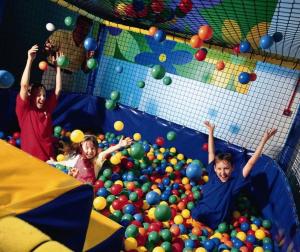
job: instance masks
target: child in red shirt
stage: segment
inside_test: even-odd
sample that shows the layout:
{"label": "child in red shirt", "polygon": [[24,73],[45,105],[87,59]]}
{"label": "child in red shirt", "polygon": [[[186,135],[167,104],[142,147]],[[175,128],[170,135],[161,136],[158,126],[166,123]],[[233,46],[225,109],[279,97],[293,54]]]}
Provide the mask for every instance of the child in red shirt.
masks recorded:
{"label": "child in red shirt", "polygon": [[[32,64],[38,50],[38,46],[34,45],[28,52],[28,56],[25,68],[22,76],[20,86],[21,84],[20,92],[16,99],[16,112],[21,132],[21,149],[34,156],[44,161],[54,157],[52,130],[52,119],[51,115],[57,105],[57,101],[62,88],[61,77],[61,71],[59,67],[56,68],[56,85],[55,89],[46,100],[46,88],[41,84],[30,85],[30,72]],[[56,57],[62,54],[59,52]]]}
{"label": "child in red shirt", "polygon": [[83,140],[80,144],[79,149],[75,153],[71,153],[69,158],[65,161],[55,162],[51,160],[48,160],[47,163],[53,165],[60,164],[70,168],[69,173],[72,176],[84,183],[94,184],[101,168],[105,160],[107,155],[119,150],[120,149],[128,146],[132,144],[132,139],[128,137],[124,139],[123,137],[120,139],[118,144],[112,146],[105,150],[98,153],[98,142],[95,136],[91,135],[86,135]]}

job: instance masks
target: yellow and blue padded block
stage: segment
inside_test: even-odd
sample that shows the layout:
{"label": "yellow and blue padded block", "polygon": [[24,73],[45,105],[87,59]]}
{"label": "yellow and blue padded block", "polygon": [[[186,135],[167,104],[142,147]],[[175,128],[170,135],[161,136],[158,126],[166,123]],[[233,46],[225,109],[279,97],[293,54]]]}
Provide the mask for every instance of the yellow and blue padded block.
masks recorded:
{"label": "yellow and blue padded block", "polygon": [[31,225],[20,219],[12,216],[0,218],[0,251],[3,252],[7,251],[11,252],[30,251],[40,252],[45,251],[70,252],[71,250],[59,243],[55,241],[51,241],[50,237]]}

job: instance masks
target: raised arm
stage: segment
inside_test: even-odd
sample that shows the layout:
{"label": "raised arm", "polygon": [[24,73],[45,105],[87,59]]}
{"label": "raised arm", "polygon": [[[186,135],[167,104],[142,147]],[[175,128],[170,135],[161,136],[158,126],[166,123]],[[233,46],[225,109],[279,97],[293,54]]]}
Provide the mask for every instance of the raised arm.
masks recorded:
{"label": "raised arm", "polygon": [[214,136],[214,131],[215,125],[209,122],[210,121],[205,121],[204,123],[206,127],[208,130],[208,163],[211,163],[215,158],[215,153]]}
{"label": "raised arm", "polygon": [[126,147],[132,144],[133,140],[132,139],[128,137],[124,139],[124,137],[122,137],[117,145],[112,146],[105,150],[105,151],[100,152],[96,161],[95,170],[95,172],[96,178],[101,168],[100,164],[102,164],[102,162],[106,155],[113,153],[113,152],[118,150],[124,147]]}
{"label": "raised arm", "polygon": [[272,129],[268,129],[264,134],[259,144],[251,158],[250,158],[246,164],[243,169],[243,177],[247,177],[255,164],[261,155],[263,151],[263,149],[268,140],[277,132],[277,129],[273,128]]}
{"label": "raised arm", "polygon": [[24,70],[22,76],[20,84],[21,88],[20,89],[20,96],[22,100],[26,100],[28,96],[28,90],[30,86],[30,74],[32,63],[36,56],[36,54],[38,50],[38,45],[33,45],[28,51],[28,53],[26,65]]}
{"label": "raised arm", "polygon": [[[56,66],[56,78],[55,95],[58,97],[60,94],[62,89],[62,85],[61,68],[58,66]],[[56,55],[55,63],[57,59],[57,58],[63,55],[63,53],[62,52],[57,52]]]}

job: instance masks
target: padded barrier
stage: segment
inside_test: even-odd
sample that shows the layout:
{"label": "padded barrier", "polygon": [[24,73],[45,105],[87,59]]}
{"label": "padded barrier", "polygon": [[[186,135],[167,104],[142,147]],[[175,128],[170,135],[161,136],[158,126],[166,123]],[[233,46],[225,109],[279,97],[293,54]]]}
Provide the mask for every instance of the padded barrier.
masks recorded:
{"label": "padded barrier", "polygon": [[[178,151],[189,157],[200,159],[206,166],[207,162],[207,152],[203,151],[201,147],[203,143],[207,143],[207,135],[164,120],[136,110],[120,104],[115,111],[109,111],[104,108],[105,100],[101,98],[76,94],[65,94],[61,96],[59,104],[53,115],[54,121],[54,125],[59,125],[69,130],[79,128],[83,130],[92,130],[97,133],[110,131],[114,132],[113,125],[114,121],[119,120],[123,121],[125,126],[122,132],[123,134],[132,136],[135,132],[141,133],[144,138],[153,144],[157,136],[161,136],[165,137],[167,132],[173,129],[177,134],[177,139],[171,142],[166,141],[165,147],[176,146]],[[300,251],[300,234],[299,223],[294,203],[289,185],[285,176],[278,164],[270,158],[263,155],[258,162],[251,173],[252,185],[250,189],[252,193],[254,203],[259,206],[264,217],[271,220],[273,224],[271,232],[280,246],[280,250],[277,246],[274,251]],[[16,121],[13,108],[15,103],[15,91],[6,90],[0,93],[0,130],[16,129]],[[240,169],[249,157],[251,152],[223,141],[216,139],[216,149],[222,151],[228,151],[234,153],[236,168]]]}

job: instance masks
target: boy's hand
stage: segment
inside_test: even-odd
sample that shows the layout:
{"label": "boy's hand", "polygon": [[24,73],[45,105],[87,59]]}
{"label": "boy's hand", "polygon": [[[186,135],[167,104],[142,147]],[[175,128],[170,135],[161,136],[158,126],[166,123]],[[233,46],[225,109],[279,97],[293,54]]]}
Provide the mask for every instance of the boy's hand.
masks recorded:
{"label": "boy's hand", "polygon": [[126,147],[132,144],[133,140],[132,139],[128,137],[124,139],[124,137],[122,137],[119,142],[119,146],[122,147]]}
{"label": "boy's hand", "polygon": [[209,122],[210,121],[205,121],[204,124],[209,131],[209,132],[213,132],[214,131],[215,125]]}
{"label": "boy's hand", "polygon": [[277,130],[276,128],[270,128],[272,129],[268,129],[264,134],[262,140],[264,141],[262,142],[267,142],[270,138],[276,134]]}
{"label": "boy's hand", "polygon": [[59,57],[64,55],[63,52],[57,51],[59,52],[56,52],[55,56],[52,56],[51,58],[51,62],[52,64],[57,66],[58,69],[59,67],[60,69],[59,65],[58,67],[56,63],[57,63],[57,60]]}
{"label": "boy's hand", "polygon": [[38,50],[38,46],[37,44],[33,46],[28,50],[28,58],[31,62],[32,61],[36,58],[36,54]]}

